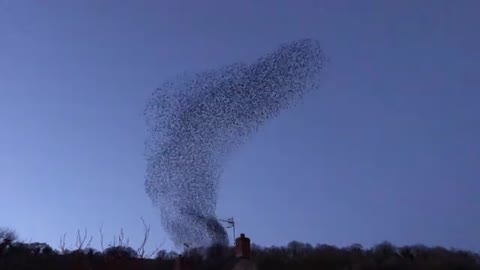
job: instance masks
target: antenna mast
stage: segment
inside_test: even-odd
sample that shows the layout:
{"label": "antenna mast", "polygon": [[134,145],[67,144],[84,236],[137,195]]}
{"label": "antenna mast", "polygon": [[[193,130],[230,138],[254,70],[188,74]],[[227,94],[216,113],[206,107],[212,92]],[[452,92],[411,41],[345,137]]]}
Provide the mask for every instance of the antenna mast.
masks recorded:
{"label": "antenna mast", "polygon": [[227,228],[232,228],[233,234],[233,241],[235,244],[235,236],[236,238],[235,231],[235,222],[233,217],[225,219],[219,219],[219,221],[220,221],[227,224],[226,227]]}

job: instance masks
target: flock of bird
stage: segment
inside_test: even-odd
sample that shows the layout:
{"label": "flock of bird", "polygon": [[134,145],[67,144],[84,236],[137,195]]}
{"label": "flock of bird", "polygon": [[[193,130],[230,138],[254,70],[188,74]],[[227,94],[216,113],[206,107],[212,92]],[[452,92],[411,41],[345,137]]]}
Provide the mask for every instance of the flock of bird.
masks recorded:
{"label": "flock of bird", "polygon": [[325,65],[325,56],[318,42],[311,39],[302,39],[282,45],[274,51],[249,64],[239,63],[191,75],[181,75],[167,81],[153,93],[147,104],[145,112],[148,134],[146,146],[147,171],[145,185],[147,194],[158,208],[162,223],[171,240],[179,247],[187,243],[191,246],[207,246],[213,244],[228,244],[227,233],[216,217],[217,194],[224,162],[233,151],[244,143],[262,124],[298,102],[308,91],[318,88],[319,76]]}

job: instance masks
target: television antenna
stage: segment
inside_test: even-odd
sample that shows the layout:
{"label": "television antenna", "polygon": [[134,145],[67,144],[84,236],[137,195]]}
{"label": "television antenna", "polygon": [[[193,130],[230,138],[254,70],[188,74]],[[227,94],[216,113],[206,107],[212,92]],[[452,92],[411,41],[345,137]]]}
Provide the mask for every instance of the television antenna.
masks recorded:
{"label": "television antenna", "polygon": [[233,217],[225,219],[217,219],[221,222],[225,223],[227,225],[225,226],[227,229],[231,228],[233,232],[233,241],[235,244],[235,236],[236,238],[235,231],[235,222]]}

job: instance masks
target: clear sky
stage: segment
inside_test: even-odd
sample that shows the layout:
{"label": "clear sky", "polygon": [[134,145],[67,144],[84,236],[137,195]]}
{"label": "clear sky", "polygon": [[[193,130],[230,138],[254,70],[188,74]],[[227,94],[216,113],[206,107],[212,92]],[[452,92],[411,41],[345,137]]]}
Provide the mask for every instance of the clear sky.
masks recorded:
{"label": "clear sky", "polygon": [[106,243],[122,228],[135,246],[139,242],[142,230],[141,216],[152,226],[152,245],[166,241],[165,248],[171,247],[143,187],[145,170],[144,151],[145,128],[142,112],[149,94],[164,80],[178,73],[199,71],[239,61],[251,61],[286,41],[306,37],[319,38],[331,60],[321,89],[306,98],[303,104],[271,121],[228,161],[222,180],[218,210],[219,217],[236,217],[238,231],[245,232],[260,245],[280,245],[293,240],[340,245],[359,243],[367,246],[387,240],[399,245],[419,243],[480,250],[480,68],[479,1],[203,1],[46,1],[0,0],[0,225],[15,228],[23,239],[49,243],[56,248],[62,234],[67,232],[67,242],[73,244],[76,230],[86,228],[95,235],[94,244],[98,246],[98,229],[103,222]]}

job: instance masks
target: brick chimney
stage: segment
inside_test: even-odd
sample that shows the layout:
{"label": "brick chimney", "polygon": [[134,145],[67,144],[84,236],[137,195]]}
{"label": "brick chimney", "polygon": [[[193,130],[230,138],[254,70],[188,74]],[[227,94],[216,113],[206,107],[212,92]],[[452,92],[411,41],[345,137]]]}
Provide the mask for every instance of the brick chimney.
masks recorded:
{"label": "brick chimney", "polygon": [[250,239],[245,236],[243,233],[239,235],[241,236],[235,240],[235,249],[236,257],[238,258],[242,258],[249,259],[250,257]]}
{"label": "brick chimney", "polygon": [[251,246],[250,248],[251,243],[250,239],[245,236],[246,235],[242,233],[239,238],[235,239],[235,244],[236,262],[234,266],[231,270],[258,270],[254,261],[250,259],[251,257]]}

